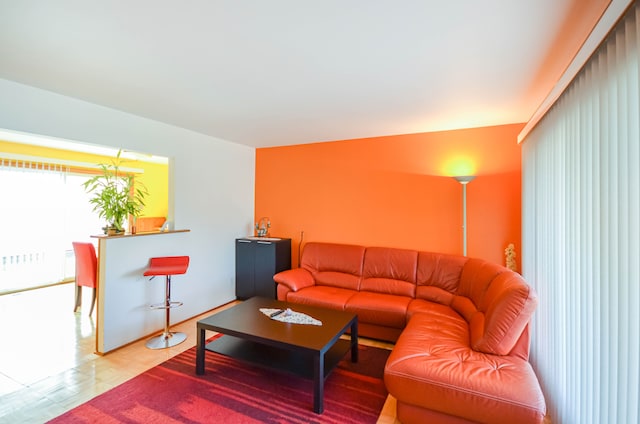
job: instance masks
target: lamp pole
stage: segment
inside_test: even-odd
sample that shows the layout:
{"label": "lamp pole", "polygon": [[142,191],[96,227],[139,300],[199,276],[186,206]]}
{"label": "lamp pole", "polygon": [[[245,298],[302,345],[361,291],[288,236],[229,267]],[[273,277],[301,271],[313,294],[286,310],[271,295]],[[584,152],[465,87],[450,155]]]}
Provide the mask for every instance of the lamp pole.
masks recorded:
{"label": "lamp pole", "polygon": [[461,182],[463,191],[462,190],[463,209],[462,213],[463,217],[463,223],[462,227],[463,233],[463,255],[467,257],[467,190],[466,192],[467,184],[475,178],[475,176],[456,176],[454,177],[460,184]]}

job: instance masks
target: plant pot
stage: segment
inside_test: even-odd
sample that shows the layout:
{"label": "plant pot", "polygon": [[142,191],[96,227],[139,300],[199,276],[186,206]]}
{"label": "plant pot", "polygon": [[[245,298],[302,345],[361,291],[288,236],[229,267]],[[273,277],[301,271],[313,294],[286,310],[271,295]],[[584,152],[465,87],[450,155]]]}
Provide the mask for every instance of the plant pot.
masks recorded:
{"label": "plant pot", "polygon": [[114,227],[104,227],[103,230],[104,230],[106,235],[108,236],[119,235],[124,233],[124,230],[120,230]]}

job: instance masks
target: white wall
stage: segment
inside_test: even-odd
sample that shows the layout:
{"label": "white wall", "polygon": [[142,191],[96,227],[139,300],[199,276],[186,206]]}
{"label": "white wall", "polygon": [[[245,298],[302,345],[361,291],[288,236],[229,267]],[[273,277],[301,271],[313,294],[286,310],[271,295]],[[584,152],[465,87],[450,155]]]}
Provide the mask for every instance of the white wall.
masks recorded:
{"label": "white wall", "polygon": [[172,321],[181,321],[235,299],[234,238],[252,233],[254,206],[255,149],[148,119],[6,80],[0,79],[0,128],[87,143],[162,155],[170,158],[169,212],[173,217],[176,229],[191,229],[189,240],[179,251],[191,257],[188,284],[172,286],[172,297],[185,303],[183,307],[172,310]]}

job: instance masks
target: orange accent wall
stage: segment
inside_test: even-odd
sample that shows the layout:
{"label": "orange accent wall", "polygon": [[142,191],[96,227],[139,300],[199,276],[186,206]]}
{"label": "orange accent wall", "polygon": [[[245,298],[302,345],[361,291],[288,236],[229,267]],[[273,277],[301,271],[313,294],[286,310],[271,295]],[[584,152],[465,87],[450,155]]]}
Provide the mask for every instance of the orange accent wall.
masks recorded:
{"label": "orange accent wall", "polygon": [[456,254],[462,254],[462,186],[450,176],[460,172],[469,173],[478,176],[467,188],[468,255],[504,264],[504,250],[509,243],[514,243],[519,264],[521,241],[521,153],[516,137],[525,124],[512,124],[501,126],[340,141],[256,149],[255,219],[268,215],[271,221],[271,236],[292,237],[292,265],[297,266],[301,232],[304,231],[304,241],[320,241],[405,248]]}

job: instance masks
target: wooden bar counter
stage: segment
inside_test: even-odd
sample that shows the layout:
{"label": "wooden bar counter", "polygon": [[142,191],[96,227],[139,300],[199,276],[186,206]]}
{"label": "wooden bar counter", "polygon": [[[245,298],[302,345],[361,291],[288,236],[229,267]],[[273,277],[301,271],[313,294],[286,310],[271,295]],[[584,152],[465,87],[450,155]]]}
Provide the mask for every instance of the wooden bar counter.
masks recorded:
{"label": "wooden bar counter", "polygon": [[[149,337],[162,330],[164,326],[164,314],[150,309],[149,305],[163,301],[165,284],[163,278],[159,277],[151,281],[142,275],[152,257],[189,255],[185,251],[190,230],[173,230],[163,232],[159,231],[109,236],[103,235],[91,236],[98,239],[98,259],[96,353],[103,354],[142,338]],[[183,276],[177,275],[172,278],[172,287],[178,287]]]}

